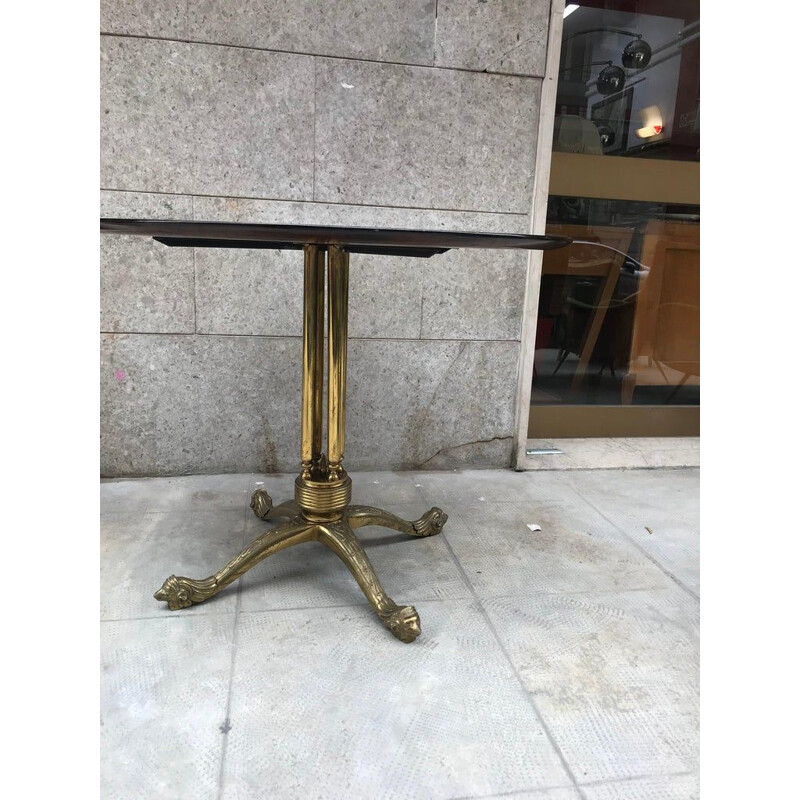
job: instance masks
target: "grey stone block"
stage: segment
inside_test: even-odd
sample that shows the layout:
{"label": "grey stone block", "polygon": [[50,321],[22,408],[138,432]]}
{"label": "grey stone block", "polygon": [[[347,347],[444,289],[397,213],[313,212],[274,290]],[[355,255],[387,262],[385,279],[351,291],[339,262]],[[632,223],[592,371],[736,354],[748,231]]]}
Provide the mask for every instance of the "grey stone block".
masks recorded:
{"label": "grey stone block", "polygon": [[484,604],[524,685],[533,694],[544,721],[580,783],[588,783],[696,771],[698,767],[699,663],[699,604],[679,587],[652,591],[568,594],[533,597],[493,598]]}
{"label": "grey stone block", "polygon": [[[300,339],[214,336],[147,336],[110,334],[103,337],[101,376],[102,474],[109,476],[181,474],[211,472],[295,470],[299,452],[301,345]],[[348,369],[348,435],[344,465],[349,469],[371,469],[379,466],[439,468],[467,463],[504,466],[509,464],[513,423],[513,402],[518,344],[509,342],[459,342],[368,340],[351,340]]]}
{"label": "grey stone block", "polygon": [[[321,795],[332,798],[381,798],[399,796],[413,800],[426,800],[511,794],[541,787],[568,786],[570,782],[532,708],[479,611],[468,600],[419,603],[423,636],[411,646],[399,646],[368,607],[250,613],[240,613],[237,631],[237,652],[231,692],[231,724],[223,772],[224,796],[263,799],[266,785],[273,796],[305,798]],[[316,755],[298,768],[298,754],[306,753],[312,740]],[[269,741],[269,759],[257,743]]]}
{"label": "grey stone block", "polygon": [[[197,271],[197,301],[198,331],[202,333],[280,336],[302,336],[303,280],[303,254],[299,251],[197,249],[195,256]],[[349,311],[349,333],[350,337],[419,338],[422,301],[421,284],[423,267],[414,259],[400,259],[354,254],[351,259]]]}
{"label": "grey stone block", "polygon": [[[102,331],[111,332],[189,333],[195,331],[194,269],[192,249],[169,248],[144,237],[103,235],[100,244],[100,323]],[[162,195],[120,192],[101,192],[101,215],[111,217],[173,219],[192,219],[192,198],[180,195]]]}
{"label": "grey stone block", "polygon": [[526,285],[528,253],[509,251],[463,250],[450,252],[431,259],[423,274],[423,299],[421,323],[421,337],[425,339],[482,339],[519,340]]}
{"label": "grey stone block", "polygon": [[[492,213],[383,206],[367,206],[347,203],[303,202],[242,198],[197,196],[193,198],[194,216],[196,220],[286,224],[333,225],[361,227],[375,227],[505,233],[525,233],[528,229],[528,209],[521,214]],[[415,259],[417,263],[433,263],[432,261]],[[384,261],[397,259],[384,257]]]}
{"label": "grey stone block", "polygon": [[541,80],[343,60],[316,59],[316,95],[315,197],[316,201],[526,213],[530,210]]}
{"label": "grey stone block", "polygon": [[464,2],[460,0],[440,0],[437,7],[437,24],[435,65],[472,70],[538,76],[544,76],[551,0],[519,0],[515,2]]}
{"label": "grey stone block", "polygon": [[374,505],[382,507],[400,504],[404,504],[425,510],[436,503],[430,503],[426,505],[426,501],[409,472],[390,472],[382,471],[376,472],[360,471],[353,475],[353,503],[365,505]]}
{"label": "grey stone block", "polygon": [[115,0],[100,0],[100,30],[104,33],[126,34],[138,36],[168,38],[186,38],[186,20],[187,0]]}
{"label": "grey stone block", "polygon": [[507,797],[511,800],[583,800],[576,789],[568,788],[554,788],[537,791],[529,791],[519,793],[515,792],[511,795],[495,795],[491,798],[486,798],[486,800],[501,800],[501,798]]}
{"label": "grey stone block", "polygon": [[238,0],[234,4],[228,0],[199,0],[188,5],[188,38],[194,40],[312,54],[429,65],[433,63],[435,20],[435,5],[433,0],[373,0],[355,3],[350,0]]}
{"label": "grey stone block", "polygon": [[[191,196],[178,194],[160,194],[141,192],[102,190],[100,194],[101,217],[133,219],[142,218],[148,218],[174,220],[189,220],[193,218],[193,200]],[[124,237],[108,234],[104,238],[118,239]]]}
{"label": "grey stone block", "polygon": [[505,502],[538,504],[547,502],[552,497],[567,497],[571,495],[570,485],[565,475],[552,472],[544,472],[535,475],[507,470],[465,469],[459,470],[411,472],[413,484],[427,501],[436,504],[445,492],[450,502],[471,506],[483,502]]}
{"label": "grey stone block", "polygon": [[[101,516],[140,513],[185,511],[216,512],[225,509],[242,509],[247,507],[258,480],[263,484],[263,477],[256,474],[224,474],[220,475],[200,475],[124,480],[113,480],[105,479],[101,481]],[[289,491],[296,475],[271,474],[270,482],[284,487]]]}
{"label": "grey stone block", "polygon": [[299,339],[266,339],[246,337],[163,336],[113,335],[102,336],[101,379],[101,469],[103,475],[165,475],[208,472],[269,471],[292,468],[298,460],[301,368],[301,343]]}
{"label": "grey stone block", "polygon": [[197,279],[197,320],[198,332],[208,334],[237,334],[283,336],[301,336],[303,325],[303,254],[299,251],[245,250],[204,249],[199,247],[195,252]]}
{"label": "grey stone block", "polygon": [[313,57],[198,44],[102,36],[101,51],[101,179],[103,188],[188,193],[283,197],[289,199],[311,199],[313,170],[314,102]]}
{"label": "grey stone block", "polygon": [[220,764],[224,739],[219,728],[225,723],[233,644],[234,614],[217,615],[105,622],[101,624],[101,796],[109,798],[163,798],[167,800],[184,800],[188,797],[209,800],[218,797]]}
{"label": "grey stone block", "polygon": [[513,402],[518,344],[509,342],[476,342],[355,340],[350,343],[348,367],[348,435],[344,465],[353,469],[374,469],[386,464],[403,469],[418,467],[433,469],[468,463],[501,466],[509,465],[513,424]]}

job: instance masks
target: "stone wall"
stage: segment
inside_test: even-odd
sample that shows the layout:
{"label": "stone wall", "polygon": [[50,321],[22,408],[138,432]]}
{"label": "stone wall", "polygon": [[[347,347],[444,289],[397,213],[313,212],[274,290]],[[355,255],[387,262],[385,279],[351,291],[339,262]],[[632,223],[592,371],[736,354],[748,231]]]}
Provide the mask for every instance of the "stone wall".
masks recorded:
{"label": "stone wall", "polygon": [[[326,0],[103,0],[101,15],[101,213],[108,216],[528,232],[549,0]],[[134,237],[101,238],[101,470],[107,476],[295,470],[299,459],[302,257],[299,252],[174,249]],[[452,251],[429,260],[352,255],[346,466],[350,469],[510,465],[527,256],[522,252]]]}

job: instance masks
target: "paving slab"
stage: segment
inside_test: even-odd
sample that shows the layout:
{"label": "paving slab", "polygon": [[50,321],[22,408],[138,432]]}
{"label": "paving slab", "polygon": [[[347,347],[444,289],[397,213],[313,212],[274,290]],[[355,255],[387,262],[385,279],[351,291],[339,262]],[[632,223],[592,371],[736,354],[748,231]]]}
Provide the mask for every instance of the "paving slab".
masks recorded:
{"label": "paving slab", "polygon": [[367,607],[240,614],[222,795],[225,800],[272,796],[286,798],[416,798],[430,800],[496,794],[571,784],[533,709],[478,608],[470,601],[440,601],[424,605],[423,636],[413,646],[401,646],[375,619]]}
{"label": "paving slab", "polygon": [[224,736],[219,732],[225,721],[231,668],[234,614],[107,622],[101,624],[101,796],[107,800],[184,800],[188,797],[209,800],[217,797]]}
{"label": "paving slab", "polygon": [[664,589],[607,593],[588,593],[490,599],[484,605],[522,682],[533,696],[545,722],[579,782],[605,781],[647,775],[667,775],[696,770],[699,741],[699,644],[698,637],[699,603],[678,587]]}
{"label": "paving slab", "polygon": [[436,504],[450,515],[443,535],[419,540],[369,525],[357,532],[386,589],[397,601],[417,605],[423,633],[411,646],[400,643],[380,624],[349,573],[333,554],[315,542],[275,554],[209,602],[173,613],[151,595],[172,572],[200,578],[213,573],[272,524],[256,518],[248,508],[252,490],[265,487],[277,504],[293,495],[294,474],[202,475],[101,483],[102,793],[107,798],[312,798],[581,800],[695,800],[698,796],[698,473],[694,470],[512,472],[508,470],[353,472],[355,502],[380,506],[410,520]]}

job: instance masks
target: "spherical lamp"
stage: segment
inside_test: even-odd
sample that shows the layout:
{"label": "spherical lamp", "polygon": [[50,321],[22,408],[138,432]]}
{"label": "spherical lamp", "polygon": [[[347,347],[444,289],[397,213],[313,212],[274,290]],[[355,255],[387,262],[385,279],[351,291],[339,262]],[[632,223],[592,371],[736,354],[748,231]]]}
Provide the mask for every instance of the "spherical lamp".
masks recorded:
{"label": "spherical lamp", "polygon": [[600,136],[601,142],[604,148],[608,148],[614,145],[616,138],[615,132],[608,124],[600,124],[596,126]]}
{"label": "spherical lamp", "polygon": [[622,90],[625,84],[625,74],[622,68],[612,64],[610,64],[602,70],[598,76],[596,84],[597,90],[599,94],[605,96],[613,94]]}
{"label": "spherical lamp", "polygon": [[622,63],[625,68],[635,70],[640,70],[647,66],[650,62],[652,54],[652,50],[649,44],[641,38],[637,38],[627,44],[624,49],[622,55]]}

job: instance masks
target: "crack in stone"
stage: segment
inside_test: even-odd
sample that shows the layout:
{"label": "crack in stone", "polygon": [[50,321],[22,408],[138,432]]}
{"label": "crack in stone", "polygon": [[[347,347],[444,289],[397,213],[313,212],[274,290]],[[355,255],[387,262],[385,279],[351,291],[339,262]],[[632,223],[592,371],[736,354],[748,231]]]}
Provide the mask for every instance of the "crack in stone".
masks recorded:
{"label": "crack in stone", "polygon": [[508,56],[515,51],[541,36],[544,30],[538,30],[532,35],[522,40],[498,57],[489,62],[484,68],[484,72],[491,68],[499,63],[502,64],[502,61]]}
{"label": "crack in stone", "polygon": [[487,443],[495,441],[501,441],[514,438],[510,435],[505,436],[496,436],[486,439],[480,439],[456,445],[444,447],[439,450],[426,460],[416,465],[417,468],[422,467],[444,452],[461,448],[481,443]]}

